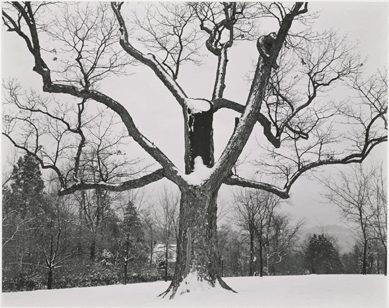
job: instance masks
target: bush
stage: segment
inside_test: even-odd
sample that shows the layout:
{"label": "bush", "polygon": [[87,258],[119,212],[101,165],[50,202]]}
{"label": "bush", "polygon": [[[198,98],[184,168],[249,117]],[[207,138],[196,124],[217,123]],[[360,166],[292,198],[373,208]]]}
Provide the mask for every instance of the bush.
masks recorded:
{"label": "bush", "polygon": [[9,278],[3,278],[2,287],[2,292],[6,292],[29,291],[42,289],[46,289],[46,284],[45,277],[43,277],[39,273],[31,275],[27,275],[26,273],[20,273],[17,277]]}

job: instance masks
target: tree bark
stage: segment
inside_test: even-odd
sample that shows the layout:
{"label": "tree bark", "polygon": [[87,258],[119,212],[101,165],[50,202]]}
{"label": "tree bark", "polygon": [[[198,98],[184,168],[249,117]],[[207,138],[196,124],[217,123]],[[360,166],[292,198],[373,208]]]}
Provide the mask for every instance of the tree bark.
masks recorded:
{"label": "tree bark", "polygon": [[96,255],[96,242],[95,233],[93,236],[92,242],[90,246],[90,259],[91,261],[95,261]]}
{"label": "tree bark", "polygon": [[125,260],[124,265],[124,285],[128,284],[127,283],[128,275],[128,260]]}
{"label": "tree bark", "polygon": [[260,235],[259,246],[259,253],[260,269],[260,277],[263,277],[263,247],[262,238],[262,234]]}
{"label": "tree bark", "polygon": [[[190,186],[188,189],[181,191],[180,214],[180,225],[177,246],[177,261],[175,267],[175,273],[168,290],[160,295],[164,297],[168,295],[172,299],[177,292],[181,294],[189,292],[192,284],[206,284],[213,288],[218,284],[224,289],[233,290],[221,279],[221,269],[218,260],[216,225],[217,219],[217,207],[216,202],[218,193],[218,189],[210,192],[206,191],[201,187],[197,186]],[[195,277],[191,280],[187,277]]]}
{"label": "tree bark", "polygon": [[255,255],[255,250],[254,252],[255,247],[254,243],[255,239],[254,232],[250,232],[250,259],[249,272],[249,276],[254,276],[255,268],[255,263],[254,259]]}
{"label": "tree bark", "polygon": [[169,241],[169,237],[167,234],[167,238],[165,244],[165,268],[164,279],[166,283],[168,279],[168,257]]}
{"label": "tree bark", "polygon": [[47,285],[47,289],[52,289],[53,273],[52,269],[50,268],[49,267],[48,276]]}
{"label": "tree bark", "polygon": [[367,274],[367,250],[368,242],[365,238],[364,240],[363,255],[362,270],[362,274],[365,275]]}

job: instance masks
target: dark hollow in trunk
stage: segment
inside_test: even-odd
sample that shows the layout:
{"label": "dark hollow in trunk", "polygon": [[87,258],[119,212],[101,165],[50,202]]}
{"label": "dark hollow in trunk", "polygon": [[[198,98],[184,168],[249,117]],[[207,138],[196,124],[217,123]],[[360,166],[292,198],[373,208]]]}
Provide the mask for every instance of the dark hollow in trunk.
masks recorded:
{"label": "dark hollow in trunk", "polygon": [[212,167],[214,163],[213,158],[213,144],[212,140],[213,136],[213,131],[212,127],[213,119],[213,110],[211,102],[210,105],[210,111],[192,114],[189,111],[189,132],[191,160],[191,170],[194,170],[194,159],[199,156],[202,158],[204,165],[208,167]]}

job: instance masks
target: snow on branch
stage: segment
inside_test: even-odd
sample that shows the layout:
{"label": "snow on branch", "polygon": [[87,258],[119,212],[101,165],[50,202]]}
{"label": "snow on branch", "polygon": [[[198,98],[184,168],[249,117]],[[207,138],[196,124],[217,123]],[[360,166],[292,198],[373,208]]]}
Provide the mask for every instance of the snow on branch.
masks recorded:
{"label": "snow on branch", "polygon": [[59,194],[60,196],[72,194],[78,190],[86,190],[100,188],[109,191],[119,192],[142,187],[146,185],[157,181],[165,177],[164,170],[159,168],[158,170],[137,179],[130,180],[117,184],[112,184],[104,182],[94,183],[79,182],[68,188],[64,188],[60,190]]}
{"label": "snow on branch", "polygon": [[288,190],[284,189],[280,189],[277,187],[273,185],[267,183],[254,181],[250,180],[237,176],[234,175],[224,180],[224,184],[232,186],[239,186],[243,187],[259,189],[270,192],[278,196],[283,199],[288,199],[289,195]]}
{"label": "snow on branch", "polygon": [[[23,38],[29,48],[31,44],[33,46],[29,49],[34,58],[35,62],[34,71],[42,76],[43,88],[43,92],[68,94],[72,96],[84,99],[84,100],[91,99],[104,105],[119,115],[127,130],[129,135],[152,157],[164,168],[166,177],[176,183],[182,183],[183,179],[176,174],[174,164],[166,157],[164,153],[146,138],[137,128],[130,114],[124,106],[110,97],[98,91],[80,86],[57,83],[52,81],[51,72],[48,66],[42,57],[39,34],[34,15],[30,15],[31,7],[31,3],[26,3],[25,7],[15,2],[14,7],[25,23],[27,27],[26,34],[16,17],[7,16],[9,21],[16,29],[15,31]],[[121,29],[123,35],[121,41],[127,51],[134,57],[144,61],[144,63],[152,67],[157,73],[161,75],[161,79],[166,79],[166,85],[172,92],[180,103],[184,106],[184,101],[185,95],[180,88],[165,71],[161,67],[152,55],[145,56],[128,44],[128,36],[125,29],[125,25],[120,13],[120,6],[112,2],[112,7],[118,19]],[[29,30],[29,37],[27,34]]]}
{"label": "snow on branch", "polygon": [[210,110],[212,106],[212,103],[209,101],[204,99],[194,98],[186,98],[185,101],[186,106],[190,109],[191,113],[195,114],[196,113],[200,113],[205,112]]}

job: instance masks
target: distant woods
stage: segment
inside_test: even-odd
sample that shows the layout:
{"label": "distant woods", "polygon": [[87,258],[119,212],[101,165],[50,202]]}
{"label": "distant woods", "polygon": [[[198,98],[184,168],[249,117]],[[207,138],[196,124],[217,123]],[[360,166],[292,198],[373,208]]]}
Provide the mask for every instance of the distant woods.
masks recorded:
{"label": "distant woods", "polygon": [[[59,197],[56,192],[56,182],[51,179],[44,181],[39,165],[33,156],[26,155],[19,158],[3,187],[3,216],[2,243],[3,291],[15,291],[133,283],[171,279],[175,265],[178,225],[179,196],[177,192],[166,187],[158,191],[158,197],[154,199],[148,191],[132,191],[126,195],[99,190],[82,191],[70,196]],[[362,237],[358,238],[351,252],[340,254],[336,238],[327,234],[302,236],[303,221],[281,213],[279,199],[271,194],[248,189],[236,190],[229,211],[219,223],[218,242],[219,261],[222,276],[251,276],[349,273],[385,274],[386,247],[378,237],[373,237],[378,217],[371,215],[370,237],[366,248]],[[376,198],[381,190],[374,190]]]}

